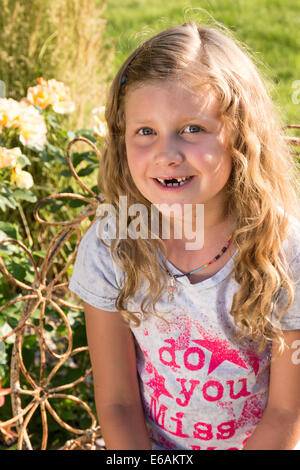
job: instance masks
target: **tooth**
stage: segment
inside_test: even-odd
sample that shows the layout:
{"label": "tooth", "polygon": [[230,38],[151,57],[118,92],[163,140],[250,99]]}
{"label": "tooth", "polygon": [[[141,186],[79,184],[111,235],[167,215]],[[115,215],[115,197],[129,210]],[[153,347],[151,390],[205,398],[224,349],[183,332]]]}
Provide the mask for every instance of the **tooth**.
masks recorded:
{"label": "tooth", "polygon": [[157,178],[156,179],[163,185],[167,187],[178,187],[183,185],[186,181],[190,179],[190,177],[183,177],[181,178],[168,178],[167,180],[175,179],[178,181],[175,183],[165,183],[165,179]]}

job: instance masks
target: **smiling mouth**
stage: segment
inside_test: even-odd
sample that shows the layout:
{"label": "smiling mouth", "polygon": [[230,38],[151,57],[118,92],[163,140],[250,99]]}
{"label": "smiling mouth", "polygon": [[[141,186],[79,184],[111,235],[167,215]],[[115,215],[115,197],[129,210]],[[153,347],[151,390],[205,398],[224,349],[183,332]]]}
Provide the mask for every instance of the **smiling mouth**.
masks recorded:
{"label": "smiling mouth", "polygon": [[187,176],[189,177],[176,178],[166,179],[158,178],[154,178],[158,183],[165,187],[179,187],[183,186],[189,182],[193,177],[194,176]]}

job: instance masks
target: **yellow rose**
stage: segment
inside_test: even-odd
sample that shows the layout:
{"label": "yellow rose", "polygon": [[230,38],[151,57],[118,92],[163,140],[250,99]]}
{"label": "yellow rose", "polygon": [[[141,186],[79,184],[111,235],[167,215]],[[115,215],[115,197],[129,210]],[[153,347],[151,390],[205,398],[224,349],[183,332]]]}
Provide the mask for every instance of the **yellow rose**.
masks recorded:
{"label": "yellow rose", "polygon": [[33,186],[33,180],[32,176],[29,172],[23,171],[20,167],[16,166],[15,166],[12,171],[11,178],[11,182],[16,184],[19,188],[26,189],[28,189]]}
{"label": "yellow rose", "polygon": [[70,113],[74,111],[75,107],[74,103],[71,98],[71,93],[70,88],[66,86],[63,82],[60,82],[54,79],[48,80],[48,86],[51,91],[56,97],[55,101],[53,105],[53,110],[56,112],[61,114]]}
{"label": "yellow rose", "polygon": [[76,108],[71,98],[70,88],[66,86],[63,82],[60,82],[54,79],[51,79],[47,81],[40,76],[37,80],[38,84],[34,87],[30,87],[27,92],[27,96],[25,100],[30,104],[35,105],[39,105],[43,109],[50,105],[53,105],[53,110],[57,113],[63,114],[72,112]]}
{"label": "yellow rose", "polygon": [[19,102],[18,102],[10,98],[8,99],[0,99],[0,133],[3,127],[13,127],[19,129],[20,133],[20,140],[23,145],[28,145],[35,146],[37,149],[42,150],[46,142],[47,127],[43,117],[36,108],[27,101],[23,99]]}
{"label": "yellow rose", "polygon": [[26,99],[23,99],[24,102],[26,100],[29,104],[33,105],[37,105],[44,109],[53,103],[53,96],[48,88],[45,87],[40,85],[36,85],[38,86],[30,87],[27,91],[27,95]]}
{"label": "yellow rose", "polygon": [[13,99],[9,98],[0,98],[0,133],[3,127],[18,127],[19,125],[19,121],[20,111],[19,102]]}
{"label": "yellow rose", "polygon": [[108,129],[107,124],[105,118],[105,106],[101,106],[101,107],[93,109],[92,113],[96,122],[96,124],[93,129],[95,133],[98,137],[104,137],[108,134]]}
{"label": "yellow rose", "polygon": [[26,104],[25,102],[21,102],[20,105],[21,112],[20,113],[20,122],[19,126],[20,134],[20,140],[24,146],[28,145],[36,147],[38,150],[42,150],[46,142],[47,128],[43,117],[34,106]]}
{"label": "yellow rose", "polygon": [[8,149],[4,147],[0,147],[0,168],[2,168],[10,166],[16,166],[18,158],[18,157],[22,156],[21,148],[17,147],[16,147],[12,149]]}

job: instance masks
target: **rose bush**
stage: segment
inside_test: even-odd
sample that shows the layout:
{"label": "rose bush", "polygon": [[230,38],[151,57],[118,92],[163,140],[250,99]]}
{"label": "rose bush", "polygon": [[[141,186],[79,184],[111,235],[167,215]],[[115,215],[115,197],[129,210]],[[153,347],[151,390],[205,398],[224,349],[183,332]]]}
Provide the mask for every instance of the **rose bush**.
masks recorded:
{"label": "rose bush", "polygon": [[[95,128],[91,129],[70,130],[64,128],[64,116],[76,110],[69,89],[65,84],[54,79],[46,80],[40,77],[36,85],[28,88],[26,96],[19,101],[8,98],[0,98],[0,241],[8,237],[22,242],[31,252],[36,262],[44,257],[53,233],[54,228],[40,225],[32,216],[33,208],[38,200],[55,193],[80,193],[80,187],[72,176],[66,159],[66,150],[68,142],[81,135],[101,147],[101,143],[106,133],[106,124],[104,118],[104,107],[94,109]],[[14,243],[6,242],[0,248],[0,255],[9,273],[20,281],[29,284],[34,281],[34,269],[24,250]],[[99,167],[99,161],[95,152],[82,150],[71,154],[72,163],[79,176],[89,178],[88,185],[97,193],[97,171]],[[50,221],[73,219],[78,208],[86,202],[73,198],[67,208],[66,199],[60,198],[50,201],[45,207],[43,215]],[[64,366],[56,377],[56,384],[70,382],[85,372],[89,359],[88,354],[81,354]],[[0,311],[0,337],[4,336],[17,326],[24,305],[24,301],[17,301]],[[22,350],[24,363],[32,376],[38,376],[38,358],[40,353],[37,338],[32,334],[25,336]],[[0,368],[0,378],[3,391],[8,391],[10,384],[10,359],[15,335],[11,335],[1,345]],[[82,312],[66,308],[65,312],[72,325],[74,345],[86,346],[85,326]],[[62,399],[57,406],[58,414],[67,421],[75,420],[77,426],[85,427],[86,418],[74,404]],[[18,299],[22,294],[18,286],[11,284],[0,270],[0,308],[8,302]],[[55,325],[58,321],[57,314],[48,307],[47,316],[53,320],[44,325],[50,340],[59,345],[64,333],[62,327]],[[61,428],[49,418],[49,448],[58,446],[71,436]],[[62,259],[53,260],[54,269],[59,272],[64,268],[66,258],[75,250],[75,239],[70,238],[62,251]],[[93,393],[91,381],[87,384],[80,384],[77,389],[78,396],[93,406]],[[11,416],[10,398],[0,393],[1,421],[7,421]],[[40,441],[40,423],[35,415],[32,419],[33,444],[38,448]],[[39,310],[30,317],[34,324],[39,328]],[[4,435],[0,432],[0,444],[8,445]],[[52,364],[46,364],[46,368]]]}

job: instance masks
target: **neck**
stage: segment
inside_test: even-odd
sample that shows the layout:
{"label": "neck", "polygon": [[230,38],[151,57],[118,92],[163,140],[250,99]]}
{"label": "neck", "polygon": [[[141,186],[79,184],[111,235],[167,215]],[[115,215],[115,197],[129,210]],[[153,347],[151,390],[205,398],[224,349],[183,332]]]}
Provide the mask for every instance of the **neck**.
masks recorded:
{"label": "neck", "polygon": [[220,239],[220,235],[227,238],[234,229],[236,221],[235,217],[227,214],[220,211],[212,213],[208,212],[205,208],[203,212],[199,211],[196,215],[196,209],[189,213],[184,212],[185,217],[178,217],[166,218],[163,216],[166,226],[170,227],[170,235],[164,239],[168,243],[176,244],[177,247],[190,242],[196,241],[201,235],[205,245],[209,244],[215,240]]}

